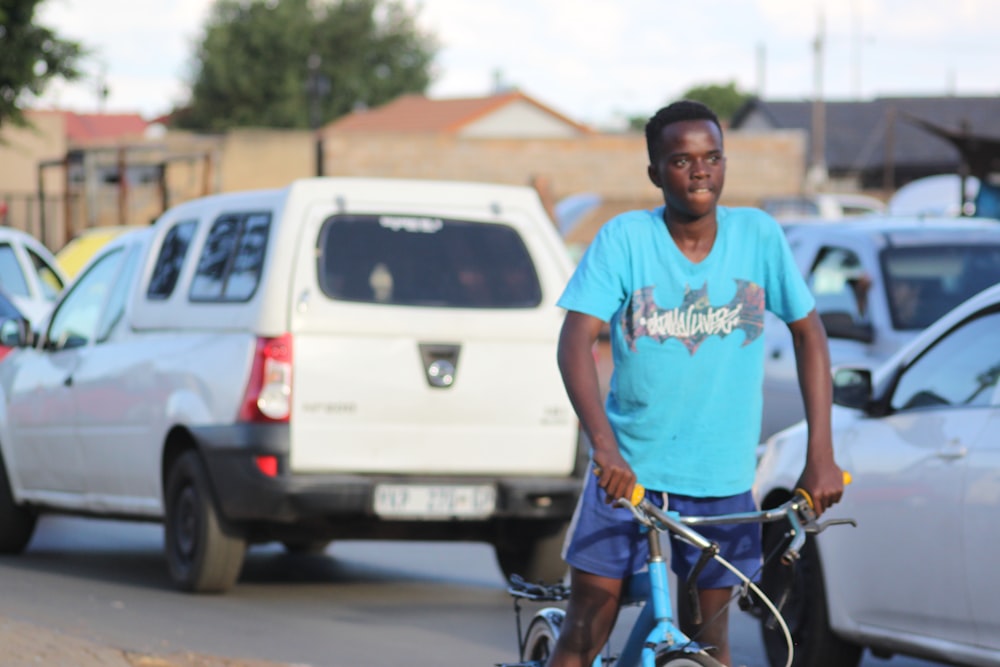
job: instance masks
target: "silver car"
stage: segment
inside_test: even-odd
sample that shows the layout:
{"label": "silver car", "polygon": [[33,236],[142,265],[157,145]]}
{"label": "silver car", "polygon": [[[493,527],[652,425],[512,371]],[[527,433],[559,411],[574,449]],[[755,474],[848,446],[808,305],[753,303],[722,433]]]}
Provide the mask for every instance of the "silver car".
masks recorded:
{"label": "silver car", "polygon": [[[856,362],[875,365],[883,361],[945,313],[989,285],[1000,282],[1000,223],[995,220],[964,218],[939,218],[935,219],[870,217],[854,222],[814,223],[786,226],[786,234],[797,263],[815,297],[817,310],[826,327],[832,363]],[[798,385],[792,340],[787,328],[769,313],[765,328],[764,414],[761,441],[804,417]]]}
{"label": "silver car", "polygon": [[[1000,581],[995,564],[1000,545],[1000,295],[1000,283],[984,291],[941,318],[876,369],[866,365],[837,367],[834,374],[833,440],[837,463],[854,477],[841,502],[825,514],[824,518],[854,518],[857,527],[833,527],[810,541],[794,569],[775,563],[765,567],[761,583],[771,597],[791,592],[783,611],[796,640],[796,667],[856,667],[865,646],[878,656],[900,653],[954,664],[983,666],[1000,664]],[[775,506],[790,496],[804,465],[807,435],[803,422],[769,439],[760,461],[754,495],[763,507]],[[763,620],[763,637],[772,665],[784,664],[784,639]],[[765,553],[779,545],[780,529],[764,533]]]}

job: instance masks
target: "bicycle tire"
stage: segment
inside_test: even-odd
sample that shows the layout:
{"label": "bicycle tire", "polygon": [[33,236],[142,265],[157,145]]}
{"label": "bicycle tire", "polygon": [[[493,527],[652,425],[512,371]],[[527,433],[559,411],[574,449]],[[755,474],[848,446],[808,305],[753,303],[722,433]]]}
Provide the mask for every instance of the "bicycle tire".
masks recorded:
{"label": "bicycle tire", "polygon": [[551,610],[542,610],[535,615],[528,627],[525,637],[524,648],[521,658],[521,662],[535,661],[543,665],[554,651],[555,645],[561,630],[563,615],[561,611]]}
{"label": "bicycle tire", "polygon": [[[856,667],[861,661],[862,647],[840,638],[831,630],[827,613],[827,599],[820,559],[814,538],[810,538],[803,547],[799,561],[792,569],[775,559],[765,565],[761,583],[764,593],[773,598],[786,584],[787,577],[792,577],[791,588],[787,602],[781,612],[791,632],[795,648],[792,667]],[[765,613],[760,619],[761,637],[771,667],[783,667],[787,660],[786,639],[779,629],[768,624],[771,615]],[[784,535],[776,526],[764,532],[764,554],[771,553],[785,544]]]}
{"label": "bicycle tire", "polygon": [[656,667],[724,667],[722,664],[703,651],[695,653],[678,650],[670,650],[656,655],[655,662]]}

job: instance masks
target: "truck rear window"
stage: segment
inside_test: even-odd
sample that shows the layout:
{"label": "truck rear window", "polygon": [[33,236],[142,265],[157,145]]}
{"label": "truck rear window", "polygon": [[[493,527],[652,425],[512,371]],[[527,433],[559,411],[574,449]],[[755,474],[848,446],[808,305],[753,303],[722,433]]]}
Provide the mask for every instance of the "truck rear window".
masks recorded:
{"label": "truck rear window", "polygon": [[317,244],[317,267],[319,284],[326,295],[336,300],[395,305],[465,308],[533,308],[541,303],[541,289],[532,259],[523,241],[515,229],[506,225],[417,216],[383,215],[338,215],[328,219],[322,227]]}

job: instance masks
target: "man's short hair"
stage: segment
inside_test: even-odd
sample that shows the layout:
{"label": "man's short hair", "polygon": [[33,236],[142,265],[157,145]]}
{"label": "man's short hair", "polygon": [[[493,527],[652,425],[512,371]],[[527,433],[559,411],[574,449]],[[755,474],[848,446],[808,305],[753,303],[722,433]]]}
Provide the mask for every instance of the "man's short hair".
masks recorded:
{"label": "man's short hair", "polygon": [[682,100],[674,102],[658,111],[650,118],[645,127],[646,141],[650,164],[654,164],[657,160],[662,132],[665,127],[676,122],[695,120],[706,120],[712,122],[718,127],[721,135],[722,130],[721,125],[715,112],[705,104],[690,100]]}

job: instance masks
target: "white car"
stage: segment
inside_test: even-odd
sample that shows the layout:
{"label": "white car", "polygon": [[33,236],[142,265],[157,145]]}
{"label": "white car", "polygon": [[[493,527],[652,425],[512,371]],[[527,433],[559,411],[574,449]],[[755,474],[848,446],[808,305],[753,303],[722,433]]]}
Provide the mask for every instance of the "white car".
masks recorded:
{"label": "white car", "polygon": [[0,227],[0,288],[32,324],[41,322],[50,311],[55,300],[67,282],[67,278],[52,253],[32,235],[14,228]]}
{"label": "white car", "polygon": [[[398,539],[482,541],[493,545],[501,571],[536,580],[562,578],[566,566],[559,553],[586,467],[586,451],[554,359],[563,313],[556,303],[573,265],[535,190],[527,187],[423,180],[319,178],[299,180],[284,188],[223,194],[185,202],[165,212],[154,225],[119,236],[100,250],[65,291],[32,347],[24,340],[0,365],[0,553],[19,553],[29,543],[38,514],[58,512],[162,522],[169,570],[179,589],[220,593],[236,583],[248,545],[275,540],[291,551],[322,551],[331,539]],[[18,343],[17,326],[7,325],[8,333]]]}
{"label": "white car", "polygon": [[854,193],[835,194],[831,193],[820,193],[812,195],[775,197],[766,197],[761,200],[760,207],[778,220],[793,219],[807,217],[826,221],[865,216],[883,214],[886,210],[886,204],[875,197]]}
{"label": "white car", "polygon": [[[837,463],[854,477],[843,498],[824,518],[854,518],[858,527],[832,527],[810,542],[794,572],[776,563],[765,568],[763,584],[773,594],[790,575],[794,583],[785,611],[797,642],[797,667],[855,667],[865,646],[878,656],[900,653],[954,664],[983,666],[1000,664],[1000,583],[996,566],[1000,535],[1000,285],[994,285],[947,314],[877,368],[844,366],[835,369],[833,437]],[[765,445],[754,492],[762,507],[775,506],[789,496],[803,468],[806,446],[806,426],[801,423],[774,436]],[[784,639],[765,626],[763,632],[772,665],[783,664]],[[765,552],[780,539],[779,531],[765,531]]]}
{"label": "white car", "polygon": [[[785,229],[796,262],[816,300],[816,308],[826,327],[832,364],[859,362],[874,366],[885,360],[943,314],[986,287],[1000,281],[1000,224],[997,220],[966,218],[882,218],[817,225],[809,224]],[[761,441],[804,417],[797,377],[792,339],[786,326],[768,312],[765,327],[765,351],[764,408]]]}

